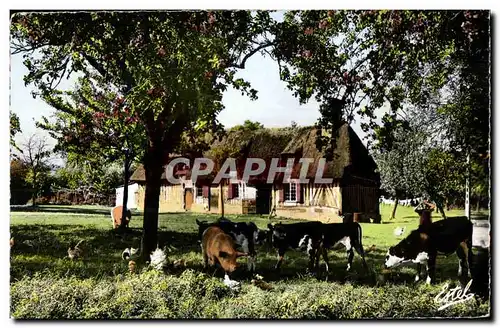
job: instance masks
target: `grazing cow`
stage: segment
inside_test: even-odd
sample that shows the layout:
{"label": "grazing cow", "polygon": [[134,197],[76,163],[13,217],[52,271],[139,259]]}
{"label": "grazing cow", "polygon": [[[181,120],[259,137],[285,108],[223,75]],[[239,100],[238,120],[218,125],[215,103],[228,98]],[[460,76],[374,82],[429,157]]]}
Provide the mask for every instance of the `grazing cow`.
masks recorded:
{"label": "grazing cow", "polygon": [[[354,253],[353,247],[362,258],[363,265],[366,270],[368,268],[365,260],[365,256],[362,243],[362,230],[360,224],[356,222],[348,222],[346,223],[341,223],[323,224],[321,228],[321,235],[322,233],[321,243],[316,254],[316,268],[319,269],[319,263],[320,251],[326,266],[326,271],[329,271],[328,259],[327,254],[328,249],[335,248],[336,245],[342,244],[346,247],[348,258],[347,271],[351,270]],[[305,244],[310,242],[310,238],[307,234],[299,243],[299,247],[303,248]]]}
{"label": "grazing cow", "polygon": [[220,228],[216,226],[210,226],[203,232],[202,239],[202,251],[204,268],[208,265],[214,266],[218,262],[226,274],[227,275],[235,271],[237,267],[236,259],[243,256],[247,256],[248,254],[236,250],[235,244],[231,236],[227,234]]}
{"label": "grazing cow", "polygon": [[283,224],[281,223],[273,225],[268,223],[268,227],[271,234],[271,240],[272,246],[278,250],[278,261],[275,266],[275,269],[279,269],[283,261],[285,252],[289,248],[301,250],[304,243],[302,240],[308,239],[306,252],[309,256],[309,269],[314,270],[314,259],[322,237],[322,223],[318,221],[313,221],[311,222],[303,222],[291,224]]}
{"label": "grazing cow", "polygon": [[473,255],[472,250],[472,238],[473,224],[465,217],[456,217],[442,220],[426,225],[422,225],[417,229],[412,231],[408,236],[395,246],[389,248],[386,256],[385,267],[388,268],[417,263],[417,274],[414,281],[420,280],[420,271],[424,265],[427,272],[427,278],[426,282],[429,284],[435,282],[435,265],[437,253],[443,253],[447,255],[455,252],[459,258],[459,266],[458,275],[469,275]]}
{"label": "grazing cow", "polygon": [[[123,206],[115,206],[111,211],[111,216],[113,225],[113,229],[115,229],[121,225]],[[126,219],[125,226],[127,229],[132,215],[130,209],[127,209],[126,214],[125,221]]]}
{"label": "grazing cow", "polygon": [[255,235],[255,239],[254,241],[255,245],[262,245],[266,243],[266,242],[270,242],[270,235],[268,230],[262,230],[258,229]]}
{"label": "grazing cow", "polygon": [[221,228],[224,232],[232,237],[237,246],[241,247],[243,252],[249,254],[247,265],[249,271],[254,271],[256,259],[255,243],[259,231],[256,225],[252,222],[247,223],[241,222],[236,223],[221,217],[218,221],[211,223],[196,220],[198,227],[198,232],[199,240],[201,241],[203,232],[209,227],[214,226]]}

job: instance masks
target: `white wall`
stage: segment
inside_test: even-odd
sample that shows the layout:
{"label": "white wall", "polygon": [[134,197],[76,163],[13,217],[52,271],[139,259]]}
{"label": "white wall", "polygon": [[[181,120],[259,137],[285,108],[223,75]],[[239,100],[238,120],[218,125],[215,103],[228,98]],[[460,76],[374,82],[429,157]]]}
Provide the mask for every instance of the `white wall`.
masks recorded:
{"label": "white wall", "polygon": [[245,182],[241,181],[239,184],[239,198],[242,199],[256,199],[256,193],[257,189],[253,187],[247,186]]}
{"label": "white wall", "polygon": [[[137,183],[133,184],[128,186],[128,195],[127,208],[132,209],[136,209],[137,207],[136,197],[136,193],[139,187]],[[124,187],[119,187],[121,188],[116,188],[116,195],[115,206],[121,206],[122,204]]]}

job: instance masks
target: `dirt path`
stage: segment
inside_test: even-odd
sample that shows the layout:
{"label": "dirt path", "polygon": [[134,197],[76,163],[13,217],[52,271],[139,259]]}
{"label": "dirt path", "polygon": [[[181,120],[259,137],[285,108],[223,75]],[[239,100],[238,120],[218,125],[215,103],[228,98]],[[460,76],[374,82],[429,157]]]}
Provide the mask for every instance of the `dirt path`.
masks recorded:
{"label": "dirt path", "polygon": [[490,226],[488,221],[486,220],[471,220],[474,224],[473,233],[473,246],[476,247],[481,247],[485,248],[489,247],[490,243],[490,239],[489,232]]}

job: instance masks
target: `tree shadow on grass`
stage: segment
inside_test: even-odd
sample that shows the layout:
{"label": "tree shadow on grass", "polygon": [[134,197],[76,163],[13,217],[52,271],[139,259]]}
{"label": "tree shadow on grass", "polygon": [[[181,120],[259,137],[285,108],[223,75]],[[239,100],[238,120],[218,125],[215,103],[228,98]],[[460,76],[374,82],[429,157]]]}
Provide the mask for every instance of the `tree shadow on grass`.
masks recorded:
{"label": "tree shadow on grass", "polygon": [[[50,272],[60,276],[72,275],[82,278],[109,276],[128,272],[128,261],[122,259],[122,251],[128,247],[140,248],[142,229],[129,229],[124,233],[118,233],[113,230],[98,229],[80,225],[48,225],[16,225],[11,227],[11,234],[15,240],[15,245],[11,249],[11,279],[20,279],[25,276],[31,276],[38,272]],[[199,244],[195,233],[190,233],[161,230],[159,234],[159,244],[161,248],[166,245],[173,248],[172,255],[176,253],[181,254],[195,251],[200,252]],[[75,260],[68,259],[68,249],[83,240],[79,247],[83,250],[83,258]],[[139,269],[146,265],[139,257],[137,262]]]}
{"label": "tree shadow on grass", "polygon": [[111,216],[110,212],[112,207],[109,207],[109,209],[103,208],[81,208],[72,206],[56,205],[50,206],[52,205],[45,205],[43,206],[34,206],[36,207],[28,206],[11,206],[10,209],[11,212],[39,212],[62,213],[90,214],[98,215],[102,215]]}
{"label": "tree shadow on grass", "polygon": [[[16,244],[11,250],[11,282],[38,273],[48,273],[58,276],[75,276],[79,278],[91,278],[110,277],[128,273],[128,262],[121,258],[122,251],[127,247],[139,247],[143,230],[138,228],[129,229],[123,235],[112,230],[91,228],[83,225],[16,225],[11,227],[11,232],[15,239]],[[382,271],[387,249],[376,249],[365,255],[369,268],[368,272],[363,268],[360,256],[356,252],[353,261],[353,265],[350,272],[346,272],[347,256],[344,250],[328,252],[329,272],[325,271],[324,259],[320,259],[320,273],[316,279],[324,281],[372,286],[388,283],[393,284],[413,284],[416,272],[415,268],[400,268],[392,270],[388,274],[382,275]],[[159,247],[167,246],[167,253],[170,263],[167,274],[179,275],[187,269],[193,270],[217,277],[223,277],[223,271],[212,268],[203,268],[200,245],[196,231],[190,232],[183,232],[161,229],[158,234]],[[274,269],[277,259],[276,251],[267,244],[257,247],[256,273],[262,275],[265,281],[272,282],[301,279],[312,276],[307,273],[308,256],[302,252],[287,251],[285,260],[279,272]],[[457,278],[458,258],[454,253],[449,256],[438,256],[436,272],[437,283]],[[249,282],[254,276],[247,271],[246,258],[238,259],[239,267],[231,278]],[[81,240],[84,253],[83,259],[71,261],[67,256],[68,247],[73,246]],[[173,267],[173,262],[180,259],[185,259],[185,265]],[[138,258],[137,263],[138,270],[142,270],[147,265]],[[24,243],[27,239],[32,243]],[[378,279],[383,275],[383,280]]]}

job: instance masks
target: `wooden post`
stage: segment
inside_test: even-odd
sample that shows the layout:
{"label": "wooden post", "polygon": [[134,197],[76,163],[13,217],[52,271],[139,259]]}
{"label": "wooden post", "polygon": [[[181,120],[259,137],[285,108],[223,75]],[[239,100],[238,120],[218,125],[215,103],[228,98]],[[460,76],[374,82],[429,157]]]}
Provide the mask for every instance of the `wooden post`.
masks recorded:
{"label": "wooden post", "polygon": [[468,219],[471,220],[470,205],[470,178],[469,174],[470,174],[469,168],[470,164],[470,157],[469,152],[467,152],[466,169],[466,178],[465,197],[465,214]]}

